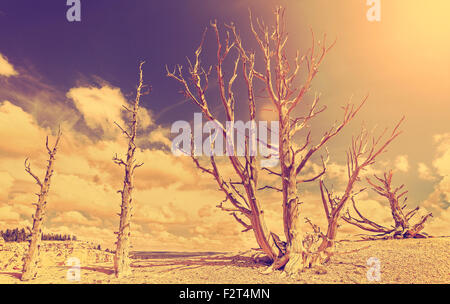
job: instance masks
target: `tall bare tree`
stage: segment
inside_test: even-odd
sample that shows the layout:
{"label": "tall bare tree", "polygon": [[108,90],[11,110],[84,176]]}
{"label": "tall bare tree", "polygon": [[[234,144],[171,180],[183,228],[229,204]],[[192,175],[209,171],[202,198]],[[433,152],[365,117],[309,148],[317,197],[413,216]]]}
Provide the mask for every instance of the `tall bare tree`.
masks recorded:
{"label": "tall bare tree", "polygon": [[416,224],[412,225],[408,222],[417,214],[419,207],[417,207],[405,213],[406,203],[407,198],[406,195],[408,191],[404,189],[404,183],[398,187],[392,188],[392,181],[393,173],[392,170],[384,174],[383,179],[374,174],[375,179],[379,182],[377,184],[368,178],[366,179],[376,193],[388,199],[390,206],[392,217],[394,221],[394,226],[390,227],[383,226],[367,218],[360,212],[356,206],[356,202],[352,198],[353,204],[353,209],[357,215],[357,217],[353,217],[348,209],[343,218],[345,221],[362,229],[377,234],[367,236],[367,239],[380,239],[403,238],[424,238],[428,236],[424,233],[420,233],[429,217],[431,217],[433,213],[429,213],[421,217],[421,218]]}
{"label": "tall bare tree", "polygon": [[[220,99],[226,114],[226,121],[235,122],[235,96],[233,87],[240,64],[247,89],[248,120],[254,120],[256,116],[255,87],[254,80],[262,82],[267,97],[271,102],[279,124],[279,152],[280,167],[278,171],[271,168],[257,166],[255,158],[246,153],[245,157],[240,159],[234,155],[228,156],[229,160],[238,176],[239,181],[226,181],[222,176],[213,155],[209,160],[211,169],[200,165],[199,160],[193,156],[196,165],[202,170],[214,176],[220,187],[233,207],[225,209],[220,205],[225,211],[232,212],[237,221],[245,227],[245,231],[252,230],[260,247],[274,262],[269,270],[284,267],[286,272],[293,274],[310,265],[310,255],[303,245],[306,235],[300,228],[300,202],[297,188],[299,184],[316,181],[325,174],[326,168],[323,158],[323,170],[314,177],[304,177],[307,166],[312,163],[312,157],[334,137],[338,135],[357,114],[365,103],[367,97],[357,106],[348,104],[344,107],[344,114],[341,122],[328,129],[317,142],[313,143],[310,121],[325,110],[325,106],[318,108],[320,95],[316,93],[312,103],[308,103],[306,97],[325,57],[334,44],[326,44],[326,35],[318,42],[312,33],[312,47],[303,55],[297,52],[294,66],[288,61],[286,49],[288,38],[285,26],[283,9],[277,8],[275,12],[275,24],[271,29],[258,19],[256,27],[250,13],[250,27],[262,54],[262,73],[257,70],[255,52],[246,50],[234,24],[227,25],[226,41],[222,43],[216,21],[211,23],[218,44],[216,70]],[[199,59],[206,34],[195,53],[195,63],[189,62],[189,82],[183,75],[181,65],[173,71],[167,71],[168,76],[175,79],[182,84],[185,93],[200,109],[205,117],[219,125],[225,138],[227,138],[226,130],[211,111],[211,107],[206,94],[211,69],[202,68]],[[275,190],[282,193],[282,204],[285,241],[268,229],[265,224],[263,211],[257,191],[261,189]],[[270,186],[258,187],[258,173],[262,169],[280,178],[281,187]],[[237,52],[228,82],[224,78],[224,63],[234,48]],[[299,135],[301,130],[305,135],[300,146],[295,142],[294,137]],[[295,80],[304,69],[306,76],[305,80],[299,84]],[[243,186],[245,193],[241,194],[235,185]],[[237,214],[247,217],[250,223],[245,223]]]}
{"label": "tall bare tree", "polygon": [[[275,10],[275,26],[271,29],[258,19],[256,28],[250,15],[251,30],[263,54],[264,64],[264,73],[254,72],[258,79],[262,81],[265,86],[265,90],[275,109],[280,124],[279,141],[280,171],[275,173],[281,177],[281,185],[284,229],[286,244],[280,251],[280,258],[275,261],[273,267],[278,268],[286,265],[285,270],[288,274],[294,274],[305,267],[308,259],[303,243],[306,234],[299,228],[300,214],[300,203],[297,185],[302,183],[315,181],[325,173],[325,168],[315,177],[306,179],[301,177],[312,157],[317,152],[331,139],[340,133],[343,129],[356,115],[365,103],[366,97],[357,107],[349,104],[344,107],[344,115],[340,124],[329,129],[316,144],[312,144],[310,121],[325,110],[326,106],[318,108],[320,95],[316,94],[309,107],[305,99],[306,94],[310,91],[312,83],[324,59],[335,43],[327,45],[325,34],[322,40],[317,42],[312,32],[312,46],[302,57],[297,50],[294,67],[292,70],[288,58],[286,49],[288,38],[284,18],[284,11],[281,7]],[[252,53],[246,51],[242,45],[241,40],[234,27],[232,27],[237,46],[244,60],[250,57]],[[296,144],[293,137],[301,131],[307,134],[301,146]],[[306,79],[299,84],[294,82],[305,65]],[[306,112],[306,115],[299,115],[294,112]]]}
{"label": "tall bare tree", "polygon": [[143,163],[137,163],[135,158],[136,144],[136,139],[138,127],[138,119],[139,105],[141,96],[147,93],[143,91],[146,86],[143,81],[143,64],[146,62],[141,62],[139,66],[139,83],[137,87],[136,97],[132,108],[125,106],[124,107],[128,114],[131,114],[131,119],[126,129],[116,123],[122,132],[128,139],[128,147],[126,160],[121,159],[116,154],[113,161],[120,166],[124,166],[124,174],[123,189],[118,191],[121,195],[122,200],[121,205],[120,222],[117,234],[116,250],[114,258],[114,268],[116,277],[120,278],[129,275],[131,272],[129,254],[130,251],[131,221],[133,207],[132,206],[132,194],[134,186],[134,175],[135,169],[143,165]]}
{"label": "tall bare tree", "polygon": [[32,172],[28,158],[24,161],[25,171],[33,177],[40,188],[39,194],[37,192],[38,199],[37,203],[33,203],[36,207],[35,213],[33,216],[33,224],[31,232],[31,238],[27,254],[24,259],[24,264],[21,279],[23,281],[33,280],[37,274],[40,246],[42,239],[42,228],[45,216],[47,203],[47,199],[50,188],[51,180],[54,170],[55,155],[56,155],[58,146],[61,136],[61,130],[59,129],[55,143],[52,149],[49,145],[49,140],[47,135],[46,142],[46,148],[49,155],[48,163],[44,180],[42,181],[37,175]]}

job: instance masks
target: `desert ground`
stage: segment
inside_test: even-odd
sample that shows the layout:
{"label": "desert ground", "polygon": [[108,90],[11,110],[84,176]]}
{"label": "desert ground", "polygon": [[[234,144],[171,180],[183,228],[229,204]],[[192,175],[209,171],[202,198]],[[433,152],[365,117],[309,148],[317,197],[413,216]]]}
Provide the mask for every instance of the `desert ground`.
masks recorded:
{"label": "desert ground", "polygon": [[[335,255],[331,261],[322,268],[309,269],[300,274],[298,278],[287,278],[280,270],[267,275],[262,273],[268,267],[260,263],[256,263],[252,257],[255,252],[251,251],[187,257],[161,257],[146,259],[132,259],[133,274],[128,278],[119,280],[115,278],[113,273],[112,254],[104,251],[94,249],[83,243],[63,242],[49,242],[43,245],[41,256],[41,266],[38,277],[30,283],[61,284],[106,284],[111,283],[162,284],[219,283],[230,284],[234,283],[273,284],[319,284],[324,283],[339,284],[343,283],[352,284],[382,283],[409,284],[450,283],[450,237],[438,237],[440,238],[345,242],[340,243],[337,251],[344,253]],[[26,243],[6,243],[0,250],[0,284],[13,284],[20,283],[21,259]],[[80,281],[67,281],[67,273],[69,269],[65,262],[70,257],[77,257],[80,262]],[[380,260],[381,281],[369,281],[366,276],[370,267],[366,262],[371,256]]]}

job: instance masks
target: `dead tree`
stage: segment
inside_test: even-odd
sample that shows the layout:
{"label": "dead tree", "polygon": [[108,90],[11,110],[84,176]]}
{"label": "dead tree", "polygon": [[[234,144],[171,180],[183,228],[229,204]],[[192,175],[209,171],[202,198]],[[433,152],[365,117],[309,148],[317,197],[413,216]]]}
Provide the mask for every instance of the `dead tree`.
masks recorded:
{"label": "dead tree", "polygon": [[[281,185],[279,189],[282,194],[282,201],[285,241],[281,242],[284,246],[278,246],[280,251],[272,266],[267,270],[284,267],[285,272],[290,275],[294,275],[303,268],[308,267],[309,251],[303,244],[307,234],[298,227],[301,213],[298,186],[304,183],[315,181],[325,174],[326,168],[323,160],[323,170],[315,176],[307,178],[303,177],[307,167],[311,162],[312,157],[333,138],[339,134],[344,128],[357,114],[365,103],[367,97],[357,106],[348,104],[343,107],[344,114],[341,122],[327,130],[317,143],[313,143],[310,124],[311,120],[326,110],[326,106],[319,107],[320,94],[316,94],[309,106],[305,97],[309,91],[322,63],[335,43],[327,44],[325,34],[322,40],[317,41],[311,30],[312,43],[310,48],[301,56],[298,50],[293,68],[287,57],[286,49],[288,38],[285,26],[283,9],[277,8],[275,12],[275,24],[271,30],[259,19],[256,27],[250,14],[250,22],[251,30],[263,55],[263,72],[257,72],[252,64],[252,73],[261,81],[277,115],[280,126],[279,137],[279,146],[280,168],[278,172],[263,168],[280,177]],[[255,54],[245,50],[233,24],[232,29],[236,45],[244,62],[250,62]],[[306,135],[301,144],[297,144],[294,138],[302,130]],[[295,82],[303,68],[306,75],[305,80],[299,83]],[[302,112],[307,114],[299,115],[295,112]]]}
{"label": "dead tree", "polygon": [[117,235],[116,250],[114,258],[114,269],[116,277],[120,278],[129,275],[131,272],[129,254],[130,251],[131,221],[133,207],[132,206],[132,193],[134,186],[134,181],[133,181],[135,169],[143,165],[143,163],[137,163],[135,158],[137,129],[138,127],[138,117],[139,105],[141,96],[147,93],[143,91],[146,86],[143,82],[143,71],[142,67],[145,62],[141,62],[139,66],[139,82],[137,89],[136,97],[132,108],[123,106],[127,113],[131,114],[131,120],[126,130],[117,123],[116,124],[128,140],[128,149],[125,161],[116,155],[112,160],[120,166],[124,166],[124,174],[123,189],[118,191],[121,195],[122,200],[121,204],[121,208],[119,228]]}
{"label": "dead tree", "polygon": [[[299,227],[300,213],[299,184],[316,181],[325,174],[326,168],[323,160],[323,170],[314,177],[304,177],[308,164],[312,163],[311,159],[355,117],[365,103],[366,98],[357,106],[349,104],[343,107],[344,113],[341,123],[327,129],[318,142],[313,143],[310,121],[324,111],[326,106],[319,107],[320,94],[316,94],[310,105],[306,97],[324,59],[334,44],[326,44],[326,35],[318,42],[312,33],[312,47],[301,56],[298,51],[293,66],[287,58],[286,46],[288,39],[285,26],[283,9],[277,8],[275,12],[275,24],[271,29],[258,19],[256,27],[250,13],[250,27],[262,54],[261,73],[256,65],[256,53],[246,49],[234,24],[227,25],[228,30],[223,44],[216,21],[212,23],[218,46],[216,72],[220,98],[228,121],[235,122],[235,98],[233,87],[240,65],[247,90],[247,104],[249,111],[249,120],[254,120],[256,116],[255,82],[259,81],[263,85],[266,96],[271,102],[279,124],[278,153],[281,167],[277,170],[257,166],[254,157],[247,154],[241,159],[235,156],[228,156],[229,160],[238,176],[239,181],[227,181],[222,176],[213,155],[209,158],[210,168],[201,165],[198,159],[193,156],[196,165],[203,171],[214,176],[227,201],[231,203],[232,208],[224,208],[221,203],[219,207],[233,214],[237,221],[245,227],[244,231],[253,230],[260,249],[272,259],[273,263],[269,270],[285,267],[287,274],[294,274],[309,265],[309,251],[302,245],[306,235]],[[167,70],[167,75],[181,83],[185,95],[199,107],[205,117],[219,126],[225,138],[227,138],[226,129],[217,119],[211,111],[211,106],[206,94],[211,69],[205,69],[200,65],[200,56],[205,37],[204,33],[202,41],[195,53],[195,62],[189,62],[189,80],[185,79],[181,65],[173,71]],[[257,190],[274,190],[282,193],[282,206],[285,240],[270,231],[264,221],[264,215]],[[262,169],[280,178],[280,187],[268,186],[258,187],[258,175]],[[233,49],[237,51],[228,81],[224,80],[224,62]],[[305,133],[302,144],[298,145],[293,138],[301,131]],[[305,80],[299,84],[295,82],[304,68]],[[248,224],[237,215],[248,218]],[[306,113],[300,116],[296,111]],[[248,141],[245,149],[248,151]]]}
{"label": "dead tree", "polygon": [[24,161],[25,171],[33,177],[40,188],[39,194],[37,192],[38,199],[37,203],[34,203],[36,210],[33,216],[33,225],[31,231],[31,239],[29,245],[28,251],[24,259],[24,264],[21,279],[23,281],[33,280],[37,274],[40,246],[42,238],[42,228],[45,216],[47,203],[47,199],[54,170],[55,155],[56,155],[58,146],[61,136],[61,130],[59,129],[55,143],[52,149],[49,145],[48,135],[46,141],[46,148],[49,155],[48,163],[44,180],[42,181],[37,175],[32,172],[28,158]]}
{"label": "dead tree", "polygon": [[374,240],[378,239],[407,238],[424,238],[428,237],[427,234],[419,232],[424,228],[424,224],[433,213],[425,214],[416,224],[412,225],[408,222],[417,214],[419,207],[411,210],[406,213],[403,212],[407,205],[406,202],[407,198],[406,195],[408,191],[404,189],[404,183],[394,189],[392,186],[392,181],[393,173],[391,169],[388,173],[384,173],[383,179],[374,174],[375,179],[380,183],[377,184],[368,178],[366,179],[376,193],[388,199],[394,223],[393,227],[386,227],[378,224],[370,220],[366,217],[357,209],[355,201],[353,199],[353,209],[358,216],[353,218],[348,209],[343,218],[345,221],[362,229],[376,234],[367,236],[364,238]]}

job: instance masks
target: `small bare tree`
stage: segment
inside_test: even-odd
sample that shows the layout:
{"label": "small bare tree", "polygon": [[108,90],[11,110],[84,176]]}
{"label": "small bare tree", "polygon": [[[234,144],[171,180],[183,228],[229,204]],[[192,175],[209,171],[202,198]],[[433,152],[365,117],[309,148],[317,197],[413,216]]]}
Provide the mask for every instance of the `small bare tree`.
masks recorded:
{"label": "small bare tree", "polygon": [[55,143],[53,148],[49,147],[48,135],[46,139],[46,146],[49,157],[46,173],[43,181],[35,174],[32,172],[28,158],[24,161],[25,171],[33,177],[40,188],[39,194],[37,192],[38,199],[37,203],[34,203],[36,210],[33,216],[33,224],[31,232],[31,238],[27,254],[24,259],[24,264],[21,279],[23,281],[33,280],[37,274],[40,246],[42,238],[42,228],[45,216],[47,203],[47,199],[54,170],[55,155],[56,155],[58,146],[61,136],[61,130],[59,129]]}
{"label": "small bare tree", "polygon": [[143,163],[137,163],[135,158],[137,129],[138,129],[138,119],[139,105],[141,96],[147,93],[143,91],[146,86],[143,82],[143,71],[142,67],[145,62],[141,62],[139,66],[139,82],[137,89],[136,97],[132,108],[123,106],[126,111],[132,115],[127,130],[115,122],[122,132],[128,138],[128,147],[126,160],[121,159],[116,154],[113,161],[120,166],[124,166],[124,174],[123,189],[118,191],[121,195],[122,200],[121,207],[119,230],[116,232],[117,236],[116,249],[114,259],[114,268],[116,277],[120,278],[129,275],[131,272],[129,255],[130,249],[130,245],[132,208],[132,193],[134,186],[134,173],[135,169],[143,165]]}
{"label": "small bare tree", "polygon": [[323,239],[322,243],[319,247],[319,251],[324,251],[331,249],[332,252],[337,233],[338,221],[341,216],[341,212],[349,199],[353,200],[355,196],[363,190],[355,192],[353,190],[356,182],[360,180],[360,173],[369,166],[374,164],[378,156],[385,151],[387,147],[395,138],[401,134],[399,128],[403,119],[396,125],[389,137],[383,143],[381,141],[386,131],[381,134],[378,138],[372,137],[372,139],[365,129],[356,138],[352,139],[352,144],[347,153],[347,169],[348,181],[343,195],[339,197],[332,194],[327,188],[322,179],[319,183],[322,201],[328,222],[328,226],[327,233]]}
{"label": "small bare tree", "polygon": [[393,173],[391,169],[390,171],[384,174],[383,179],[374,174],[375,179],[380,183],[377,184],[367,177],[367,182],[371,185],[373,190],[378,194],[388,199],[392,215],[394,222],[394,226],[390,227],[386,227],[378,224],[364,216],[357,208],[356,205],[355,200],[352,199],[353,203],[353,209],[358,216],[353,218],[348,209],[343,218],[345,221],[362,229],[374,233],[378,233],[375,235],[370,235],[365,238],[370,239],[381,239],[404,238],[426,238],[427,234],[419,232],[424,228],[425,223],[432,214],[432,213],[424,215],[416,224],[412,225],[408,222],[417,214],[419,207],[413,209],[406,213],[404,213],[407,198],[406,195],[408,191],[404,189],[404,183],[394,189],[392,186],[392,181]]}

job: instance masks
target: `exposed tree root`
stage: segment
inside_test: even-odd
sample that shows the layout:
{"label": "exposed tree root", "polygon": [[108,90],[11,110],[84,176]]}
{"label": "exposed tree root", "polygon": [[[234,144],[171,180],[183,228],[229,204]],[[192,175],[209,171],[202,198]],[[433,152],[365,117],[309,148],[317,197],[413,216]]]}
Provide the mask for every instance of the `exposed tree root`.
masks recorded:
{"label": "exposed tree root", "polygon": [[293,255],[291,254],[286,254],[272,263],[273,264],[260,272],[263,274],[270,274],[277,270],[282,270],[282,275],[287,277],[296,278],[301,273],[308,270],[314,270],[320,273],[326,272],[324,266],[330,261],[332,256],[349,254],[361,251],[371,247],[368,245],[363,247],[347,251],[337,251],[333,248],[329,247],[323,250],[312,252],[307,252],[297,253]]}

